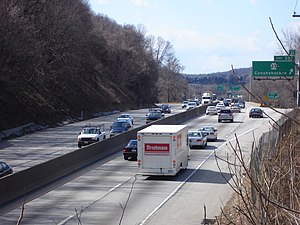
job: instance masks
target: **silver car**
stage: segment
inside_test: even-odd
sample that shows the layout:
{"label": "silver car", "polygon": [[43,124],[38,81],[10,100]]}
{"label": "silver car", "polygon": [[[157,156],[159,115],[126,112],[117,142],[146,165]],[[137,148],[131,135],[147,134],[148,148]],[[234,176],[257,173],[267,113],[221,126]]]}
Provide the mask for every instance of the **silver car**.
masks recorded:
{"label": "silver car", "polygon": [[206,110],[206,115],[217,115],[218,114],[217,110],[215,106],[208,106]]}
{"label": "silver car", "polygon": [[201,131],[189,131],[188,134],[188,140],[190,148],[192,148],[198,146],[204,148],[206,145],[207,147],[207,137],[203,135]]}
{"label": "silver car", "polygon": [[218,121],[219,123],[223,121],[228,121],[233,122],[234,120],[234,115],[233,111],[229,108],[223,108],[225,109],[221,109],[218,115]]}
{"label": "silver car", "polygon": [[201,131],[204,136],[206,136],[208,141],[216,141],[217,139],[217,129],[212,126],[201,126],[199,130],[200,131]]}

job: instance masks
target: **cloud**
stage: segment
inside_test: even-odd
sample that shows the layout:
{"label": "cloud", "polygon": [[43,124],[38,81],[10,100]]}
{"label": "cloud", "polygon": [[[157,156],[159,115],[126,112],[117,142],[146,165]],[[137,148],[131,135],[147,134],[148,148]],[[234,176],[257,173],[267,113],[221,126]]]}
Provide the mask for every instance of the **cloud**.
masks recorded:
{"label": "cloud", "polygon": [[170,41],[176,52],[174,53],[185,67],[185,72],[196,73],[201,73],[217,71],[225,71],[227,67],[230,71],[230,66],[233,65],[238,68],[251,66],[251,62],[254,60],[271,60],[276,46],[276,39],[269,41],[267,45],[265,45],[263,32],[256,31],[254,32],[244,34],[220,33],[214,33],[202,32],[190,29],[180,30],[169,27],[163,27],[151,26],[148,32],[154,35],[163,37],[166,40]]}

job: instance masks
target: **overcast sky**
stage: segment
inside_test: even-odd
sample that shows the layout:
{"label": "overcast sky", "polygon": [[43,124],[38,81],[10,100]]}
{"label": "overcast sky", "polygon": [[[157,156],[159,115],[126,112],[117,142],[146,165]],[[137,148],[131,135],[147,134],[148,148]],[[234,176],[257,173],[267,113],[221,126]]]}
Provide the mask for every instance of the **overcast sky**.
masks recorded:
{"label": "overcast sky", "polygon": [[300,14],[300,2],[298,5],[296,0],[89,0],[89,4],[94,12],[103,14],[114,20],[121,25],[128,24],[137,25],[142,24],[146,29],[147,33],[171,42],[175,50],[175,54],[185,68],[184,73],[192,73],[196,74],[203,73],[221,72],[230,70],[232,65],[236,68],[240,68],[251,67],[252,61],[272,61],[274,55],[278,55],[279,49],[279,44],[272,30],[269,18],[270,17],[276,30],[281,38],[283,37],[283,31],[296,31],[300,25],[300,18],[295,18],[291,16],[295,13]]}

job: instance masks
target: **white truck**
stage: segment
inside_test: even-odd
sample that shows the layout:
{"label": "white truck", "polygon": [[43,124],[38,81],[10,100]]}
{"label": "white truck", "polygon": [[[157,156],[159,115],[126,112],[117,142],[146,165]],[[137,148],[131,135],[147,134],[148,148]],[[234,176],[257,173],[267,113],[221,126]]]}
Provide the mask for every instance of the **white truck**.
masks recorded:
{"label": "white truck", "polygon": [[101,124],[97,126],[87,125],[85,125],[82,130],[79,134],[77,138],[78,143],[78,147],[81,148],[83,146],[87,145],[104,140],[105,138],[106,140],[106,134],[104,130],[104,124]]}
{"label": "white truck", "polygon": [[205,104],[209,104],[213,102],[212,97],[210,94],[211,93],[203,93],[202,96],[201,104],[204,105]]}
{"label": "white truck", "polygon": [[152,125],[137,132],[137,137],[138,145],[137,143],[138,155],[138,174],[145,175],[171,176],[175,176],[181,169],[186,169],[188,165],[189,151],[190,151],[187,138],[188,129],[187,125]]}

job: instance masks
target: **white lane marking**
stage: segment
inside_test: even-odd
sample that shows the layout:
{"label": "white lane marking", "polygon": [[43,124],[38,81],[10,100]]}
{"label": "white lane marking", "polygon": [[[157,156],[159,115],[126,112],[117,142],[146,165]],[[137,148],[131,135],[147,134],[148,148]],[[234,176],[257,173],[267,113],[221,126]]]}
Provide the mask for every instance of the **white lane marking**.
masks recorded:
{"label": "white lane marking", "polygon": [[175,195],[178,191],[187,181],[204,163],[205,162],[209,159],[214,152],[211,152],[203,162],[202,160],[202,164],[201,162],[195,170],[194,168],[194,171],[182,182],[180,184],[165,200],[150,213],[139,225],[142,225],[146,223],[154,213],[160,209],[169,199]]}
{"label": "white lane marking", "polygon": [[[126,183],[133,178],[131,176],[131,178],[122,183],[120,183],[115,186],[109,190],[106,194],[88,205],[82,209],[80,211],[82,212],[100,200],[105,197],[109,194],[115,190],[119,187]],[[72,215],[71,215],[65,219],[58,223],[58,225],[63,225],[65,224],[70,220],[76,216],[76,214]]]}
{"label": "white lane marking", "polygon": [[[197,167],[186,179],[179,184],[179,185],[166,199],[150,213],[139,225],[144,225],[159,209],[178,192],[181,187],[188,181],[201,166],[213,155],[216,150],[212,152],[211,152]],[[252,127],[251,129],[237,136],[239,137],[244,135],[254,130]],[[228,143],[229,142],[233,140],[235,140],[235,138],[232,138],[232,139],[224,143],[220,146],[217,149],[222,147]]]}

